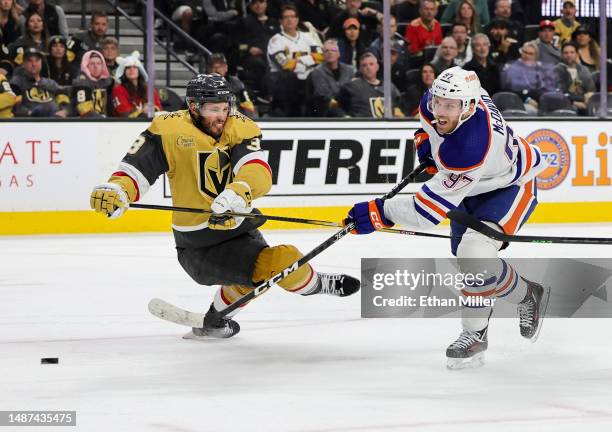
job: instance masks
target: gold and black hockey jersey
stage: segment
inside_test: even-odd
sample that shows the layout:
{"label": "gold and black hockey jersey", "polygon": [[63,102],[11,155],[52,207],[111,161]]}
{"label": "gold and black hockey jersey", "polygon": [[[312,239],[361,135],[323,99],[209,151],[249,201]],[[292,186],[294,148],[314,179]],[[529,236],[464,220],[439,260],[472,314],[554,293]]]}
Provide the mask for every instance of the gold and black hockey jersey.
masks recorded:
{"label": "gold and black hockey jersey", "polygon": [[[240,114],[232,114],[228,118],[221,136],[218,140],[210,136],[194,125],[187,109],[170,113],[159,114],[145,131],[137,137],[110,180],[121,185],[127,192],[131,202],[138,201],[163,172],[168,177],[174,206],[209,209],[214,198],[231,183],[236,182],[249,186],[253,199],[265,195],[271,187],[271,172],[260,147],[261,131],[255,122]],[[207,229],[209,214],[174,212],[172,221],[177,247],[198,247],[211,245],[255,228],[262,223],[253,223],[254,219],[246,219],[236,230],[218,231]]]}

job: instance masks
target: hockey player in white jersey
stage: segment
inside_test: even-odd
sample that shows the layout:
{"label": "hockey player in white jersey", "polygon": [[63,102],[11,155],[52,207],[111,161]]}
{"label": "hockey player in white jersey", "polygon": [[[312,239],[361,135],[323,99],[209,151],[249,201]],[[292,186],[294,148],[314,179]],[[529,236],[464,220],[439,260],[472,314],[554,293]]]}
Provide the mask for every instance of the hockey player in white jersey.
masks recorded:
{"label": "hockey player in white jersey", "polygon": [[[454,67],[442,72],[422,98],[419,109],[422,128],[415,133],[415,144],[420,161],[429,161],[428,173],[434,174],[413,197],[395,197],[384,202],[379,199],[355,204],[347,218],[356,222],[356,233],[365,234],[397,223],[413,228],[430,228],[445,219],[448,211],[458,209],[471,214],[496,229],[512,235],[527,221],[537,204],[535,178],[547,165],[539,150],[514,133],[503,118],[486,91],[482,89],[477,74]],[[518,304],[520,334],[529,339],[534,338],[539,328],[540,316],[546,301],[542,287],[521,277],[512,266],[498,258],[498,251],[508,246],[451,221],[451,251],[458,257],[462,272],[474,274],[486,270],[490,277],[481,284],[472,284],[461,291],[464,296],[479,296],[485,298],[500,298]],[[482,364],[488,344],[487,332],[492,306],[466,307],[462,310],[462,334],[447,348],[448,368],[470,367]]]}

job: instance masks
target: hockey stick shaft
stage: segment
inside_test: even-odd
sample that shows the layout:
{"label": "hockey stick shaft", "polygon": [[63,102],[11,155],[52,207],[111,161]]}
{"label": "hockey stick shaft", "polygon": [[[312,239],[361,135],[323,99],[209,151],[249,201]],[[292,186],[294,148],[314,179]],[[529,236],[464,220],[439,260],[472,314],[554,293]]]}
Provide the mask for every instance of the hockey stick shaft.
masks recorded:
{"label": "hockey stick shaft", "polygon": [[[245,213],[227,212],[223,214],[230,216],[239,217],[243,217],[276,221],[305,224],[341,228],[345,225],[340,222],[318,220],[259,214],[257,213]],[[213,212],[209,210],[192,208],[144,204],[139,204],[133,203],[129,207],[144,209],[197,213],[212,214]],[[430,233],[425,233],[407,230],[402,230],[389,228],[385,228],[379,231],[390,233],[417,236],[448,239],[450,236]]]}
{"label": "hockey stick shaft", "polygon": [[575,237],[534,236],[510,235],[500,232],[485,224],[473,216],[458,210],[452,210],[447,213],[447,217],[453,221],[472,229],[495,240],[505,242],[542,243],[570,244],[612,245],[612,238]]}
{"label": "hockey stick shaft", "polygon": [[[213,318],[220,319],[235,310],[264,293],[271,287],[295,271],[302,265],[308,262],[325,250],[334,244],[355,228],[355,222],[353,221],[346,225],[339,231],[298,260],[283,270],[262,283],[256,287],[250,292],[241,297],[221,311],[217,311]],[[425,168],[426,164],[422,163],[403,179],[388,193],[383,196],[383,200],[390,199],[402,190],[406,185],[414,180]]]}

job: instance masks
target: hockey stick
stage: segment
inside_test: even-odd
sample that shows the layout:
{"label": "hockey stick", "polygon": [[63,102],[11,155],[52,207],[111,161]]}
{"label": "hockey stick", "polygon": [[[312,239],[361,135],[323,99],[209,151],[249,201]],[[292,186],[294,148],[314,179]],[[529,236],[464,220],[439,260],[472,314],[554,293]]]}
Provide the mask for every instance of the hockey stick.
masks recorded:
{"label": "hockey stick", "polygon": [[[208,318],[212,320],[218,320],[264,293],[277,283],[328,248],[350,232],[355,228],[355,221],[348,224],[329,238],[298,260],[277,274],[260,284],[251,291],[223,309],[215,313]],[[159,299],[152,299],[149,304],[149,311],[154,315],[166,320],[179,324],[195,327],[203,326],[204,314],[195,313],[183,310]],[[391,191],[384,195],[381,199],[385,200],[391,198],[401,191],[405,186],[416,178],[425,168],[426,164],[422,163],[396,185]],[[198,326],[192,325],[198,322]]]}
{"label": "hockey stick", "polygon": [[505,242],[543,243],[579,244],[607,245],[612,244],[612,238],[575,237],[559,237],[537,236],[509,235],[498,231],[482,222],[476,218],[462,211],[456,210],[452,210],[447,213],[447,217],[452,220],[495,240]]}
{"label": "hockey stick", "polygon": [[[299,218],[278,216],[255,213],[225,212],[224,215],[236,217],[241,217],[295,223],[332,227],[343,227],[344,223],[338,222]],[[133,203],[129,207],[144,209],[161,210],[196,213],[213,214],[211,210],[192,208],[169,206],[142,204]],[[449,239],[449,236],[437,234],[387,228],[384,228],[379,231],[398,234],[418,236]]]}

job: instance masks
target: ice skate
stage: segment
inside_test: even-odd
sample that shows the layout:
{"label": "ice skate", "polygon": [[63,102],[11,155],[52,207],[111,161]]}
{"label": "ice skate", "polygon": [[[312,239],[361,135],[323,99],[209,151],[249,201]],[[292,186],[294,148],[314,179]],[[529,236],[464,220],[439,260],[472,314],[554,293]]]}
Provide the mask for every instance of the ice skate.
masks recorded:
{"label": "ice skate", "polygon": [[550,289],[545,289],[539,284],[523,279],[527,284],[527,293],[522,301],[517,306],[519,317],[519,326],[521,335],[525,338],[529,339],[533,342],[536,341],[542,326],[542,322],[544,318],[548,303],[550,294]]}
{"label": "ice skate", "polygon": [[342,274],[338,274],[318,273],[319,280],[316,288],[311,292],[305,295],[325,294],[338,297],[344,297],[349,296],[359,291],[360,287],[360,281],[357,279],[348,275]]}
{"label": "ice skate", "polygon": [[210,308],[204,318],[203,325],[201,328],[193,327],[191,332],[183,336],[184,339],[190,339],[229,338],[236,335],[240,330],[239,324],[235,321],[229,318],[224,317],[220,319],[213,318],[213,314],[217,312],[212,303]]}
{"label": "ice skate", "polygon": [[487,332],[488,326],[479,331],[464,330],[457,339],[448,347],[446,352],[447,360],[447,367],[450,369],[459,369],[479,367],[484,365],[484,353],[488,346]]}

